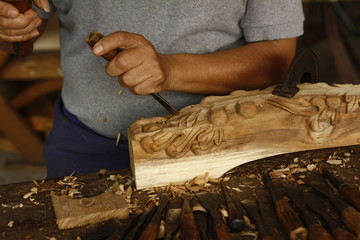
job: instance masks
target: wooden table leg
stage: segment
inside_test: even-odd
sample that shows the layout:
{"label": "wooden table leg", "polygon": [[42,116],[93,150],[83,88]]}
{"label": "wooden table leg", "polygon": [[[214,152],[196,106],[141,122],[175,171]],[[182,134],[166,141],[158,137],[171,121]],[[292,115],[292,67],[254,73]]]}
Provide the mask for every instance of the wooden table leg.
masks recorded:
{"label": "wooden table leg", "polygon": [[39,162],[43,162],[43,144],[39,137],[34,133],[26,123],[7,103],[3,96],[0,93],[0,132],[4,134],[4,136],[11,140],[28,161],[34,163]]}

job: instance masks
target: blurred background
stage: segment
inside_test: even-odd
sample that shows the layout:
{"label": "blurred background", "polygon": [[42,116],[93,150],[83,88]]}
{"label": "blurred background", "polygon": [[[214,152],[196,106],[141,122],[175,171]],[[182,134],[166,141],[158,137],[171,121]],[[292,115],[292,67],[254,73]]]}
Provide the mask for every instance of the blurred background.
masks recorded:
{"label": "blurred background", "polygon": [[[59,61],[59,52],[58,23],[56,16],[50,22],[46,31],[35,44],[34,53],[30,56],[23,58],[15,56],[10,56],[4,52],[0,51],[0,185],[18,182],[45,179],[46,171],[42,157],[42,151],[43,143],[52,128],[52,122],[54,117],[53,106],[55,99],[59,96],[62,83],[62,73]],[[360,84],[360,0],[346,1],[325,1],[303,0],[305,17],[304,34],[299,40],[299,47],[313,50],[318,57],[319,67],[319,81],[330,83],[345,83]]]}

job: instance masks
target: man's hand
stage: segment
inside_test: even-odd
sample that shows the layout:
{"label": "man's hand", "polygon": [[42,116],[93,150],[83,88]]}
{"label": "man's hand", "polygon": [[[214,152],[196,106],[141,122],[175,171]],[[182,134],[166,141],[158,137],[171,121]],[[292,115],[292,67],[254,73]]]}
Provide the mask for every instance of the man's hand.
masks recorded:
{"label": "man's hand", "polygon": [[[32,9],[28,9],[23,13],[19,13],[19,11],[16,7],[11,4],[11,1],[7,2],[0,0],[0,40],[7,42],[19,42],[28,40],[35,37],[39,36],[40,34],[37,28],[41,25],[42,21],[36,12]],[[35,5],[41,9],[48,12],[50,11],[48,0],[34,0]]]}
{"label": "man's hand", "polygon": [[170,67],[168,66],[166,56],[157,52],[153,45],[147,39],[140,35],[126,32],[116,32],[104,37],[94,46],[93,51],[96,55],[103,55],[114,49],[118,48],[122,50],[119,54],[114,57],[106,66],[106,71],[111,77],[119,76],[119,83],[123,86],[130,89],[134,94],[143,95],[161,92],[165,90],[170,82]]}

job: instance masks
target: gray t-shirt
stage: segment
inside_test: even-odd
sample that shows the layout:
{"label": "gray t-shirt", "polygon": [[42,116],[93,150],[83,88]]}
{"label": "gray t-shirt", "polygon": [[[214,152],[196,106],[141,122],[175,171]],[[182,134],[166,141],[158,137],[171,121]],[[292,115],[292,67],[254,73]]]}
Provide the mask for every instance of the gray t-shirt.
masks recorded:
{"label": "gray t-shirt", "polygon": [[[126,31],[141,34],[151,41],[157,50],[161,53],[208,53],[256,41],[297,37],[303,33],[303,16],[301,0],[194,0],[190,1],[178,0],[52,0],[53,10],[57,10],[59,15],[61,36],[61,62],[64,75],[64,82],[62,90],[62,97],[66,108],[75,115],[86,125],[101,135],[114,138],[120,133],[126,136],[127,128],[135,121],[141,118],[168,115],[167,111],[150,96],[138,96],[121,87],[116,78],[109,77],[105,71],[105,60],[91,53],[90,49],[84,41],[90,32],[96,29],[106,35],[116,31]],[[160,94],[178,109],[193,104],[199,103],[204,96],[177,92],[167,91]],[[41,13],[44,18],[52,15]],[[122,94],[118,93],[123,90]]]}

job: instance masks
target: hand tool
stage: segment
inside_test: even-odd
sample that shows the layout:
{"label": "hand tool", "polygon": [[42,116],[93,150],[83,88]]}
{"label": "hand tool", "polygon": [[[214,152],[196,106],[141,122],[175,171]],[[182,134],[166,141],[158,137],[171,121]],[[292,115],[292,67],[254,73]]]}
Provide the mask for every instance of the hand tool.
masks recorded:
{"label": "hand tool", "polygon": [[192,212],[193,211],[196,223],[198,227],[200,234],[202,240],[208,240],[207,232],[208,228],[208,219],[206,210],[200,203],[197,197],[195,197],[191,199]]}
{"label": "hand tool", "polygon": [[315,212],[321,216],[331,231],[331,233],[335,240],[356,240],[356,236],[355,235],[344,228],[336,221],[332,218],[328,212],[329,208],[328,208],[326,203],[326,199],[325,199],[314,192],[308,192],[304,194],[306,204]]}
{"label": "hand tool", "polygon": [[215,229],[216,236],[218,240],[233,240],[233,237],[226,226],[223,223],[218,211],[218,196],[216,193],[212,192],[203,192],[199,193],[194,194],[197,196],[201,203],[210,214],[212,218],[213,222],[213,225]]}
{"label": "hand tool", "polygon": [[293,209],[287,202],[286,200],[282,198],[280,194],[275,187],[274,184],[270,178],[269,174],[266,169],[263,174],[263,180],[273,200],[277,217],[289,236],[291,240],[306,240],[308,235],[308,230],[304,226],[297,214]]}
{"label": "hand tool", "polygon": [[356,234],[357,237],[360,238],[360,213],[356,209],[333,194],[330,187],[322,176],[319,172],[311,172],[311,174],[307,174],[303,181],[317,191],[327,197],[336,208],[339,212],[342,220],[349,229]]}
{"label": "hand tool", "polygon": [[140,240],[155,240],[157,237],[159,229],[159,225],[161,220],[162,214],[167,205],[168,202],[170,198],[170,194],[163,193],[160,197],[158,208],[156,212],[142,233],[139,239]]}
{"label": "hand tool", "polygon": [[145,212],[140,215],[137,221],[135,226],[127,233],[124,239],[125,240],[132,240],[137,239],[137,236],[140,231],[141,233],[141,230],[147,221],[147,220],[152,218],[153,214],[154,215],[158,208],[154,203],[155,202],[151,201],[145,206]]}
{"label": "hand tool", "polygon": [[296,85],[301,83],[306,82],[314,83],[318,81],[318,68],[317,57],[312,51],[308,50],[303,50],[296,54],[296,55],[293,59],[290,65],[285,78],[283,84],[276,86],[273,91],[272,94],[288,98],[295,96],[299,89]]}
{"label": "hand tool", "polygon": [[172,239],[174,234],[177,230],[179,227],[180,218],[182,206],[182,199],[180,198],[175,198],[177,199],[170,200],[168,204],[168,207],[165,222],[165,231],[166,235],[165,240],[170,240]]}
{"label": "hand tool", "polygon": [[123,223],[118,220],[114,218],[105,222],[98,227],[88,233],[84,237],[85,240],[96,240],[105,239],[111,235],[112,233],[118,229],[120,229],[124,226]]}
{"label": "hand tool", "polygon": [[258,231],[260,236],[259,239],[264,240],[275,240],[273,236],[271,236],[271,235],[263,223],[262,216],[259,210],[258,203],[258,202],[253,200],[247,199],[245,199],[241,201],[241,202],[245,209],[248,214],[254,222]]}
{"label": "hand tool", "polygon": [[136,219],[141,215],[143,211],[142,210],[138,210],[134,212],[130,215],[130,216],[128,220],[126,221],[122,227],[118,229],[113,233],[111,235],[107,240],[122,240],[127,231],[132,227]]}
{"label": "hand tool", "polygon": [[[179,114],[179,111],[177,110],[166,101],[160,94],[156,93],[152,93],[151,96],[161,104],[170,114],[175,115]],[[102,38],[105,36],[97,30],[93,30],[85,41],[89,46],[91,50],[97,42]],[[122,51],[121,49],[113,49],[108,53],[101,56],[108,61],[111,61],[116,55]]]}
{"label": "hand tool", "polygon": [[183,205],[181,213],[180,224],[180,234],[181,238],[189,240],[201,240],[200,234],[195,221],[195,218],[190,206],[190,197],[186,196],[183,196]]}
{"label": "hand tool", "polygon": [[241,232],[246,226],[245,222],[243,218],[243,215],[238,208],[230,195],[226,189],[226,187],[223,181],[221,183],[222,190],[226,203],[229,216],[228,219],[228,225],[231,231],[234,232]]}
{"label": "hand tool", "polygon": [[[21,42],[16,42],[12,43],[13,49],[16,54],[22,57],[27,56],[31,54],[33,50],[34,39],[29,39],[29,40]],[[24,12],[32,7],[32,1],[30,0],[4,0],[9,3],[10,3],[16,7],[18,9],[19,13],[24,13]]]}
{"label": "hand tool", "polygon": [[289,183],[283,183],[287,193],[290,197],[293,202],[301,211],[304,220],[306,224],[309,231],[308,240],[316,240],[320,239],[325,240],[333,240],[332,236],[330,234],[316,219],[314,214],[309,210],[305,201],[304,202],[304,197],[302,192],[299,188],[298,184],[296,182],[293,182]]}
{"label": "hand tool", "polygon": [[339,191],[345,198],[348,202],[354,206],[359,212],[360,210],[360,192],[357,188],[350,184],[345,182],[341,179],[337,177],[328,170],[327,168],[323,167],[322,170],[322,175],[326,178],[330,180],[331,182]]}

